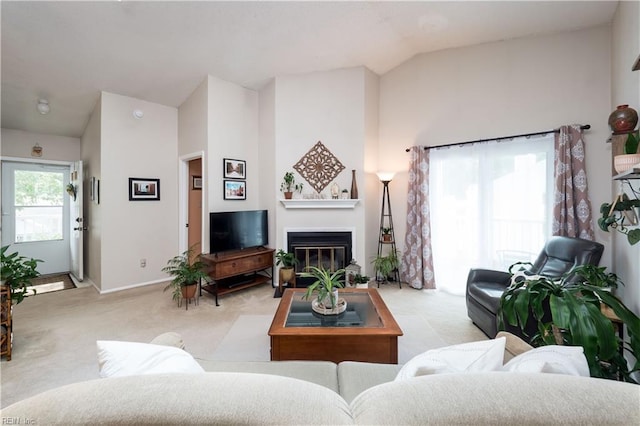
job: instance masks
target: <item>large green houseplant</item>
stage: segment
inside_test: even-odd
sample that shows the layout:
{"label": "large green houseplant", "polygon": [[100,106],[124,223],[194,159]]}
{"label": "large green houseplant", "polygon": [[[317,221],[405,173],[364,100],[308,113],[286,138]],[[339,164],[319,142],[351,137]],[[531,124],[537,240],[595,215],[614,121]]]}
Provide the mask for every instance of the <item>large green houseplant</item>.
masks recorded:
{"label": "large green houseplant", "polygon": [[199,260],[199,257],[194,259],[192,255],[193,251],[191,248],[181,254],[169,259],[166,266],[161,270],[174,278],[169,282],[163,291],[172,290],[172,295],[173,299],[178,301],[182,298],[192,298],[195,294],[197,286],[201,279],[205,279],[207,275],[204,270],[205,264]]}
{"label": "large green houseplant", "polygon": [[279,249],[276,253],[276,266],[280,266],[280,279],[284,282],[290,282],[295,274],[295,267],[298,262],[296,258],[294,253],[286,252],[282,249]]}
{"label": "large green houseplant", "polygon": [[[615,274],[606,272],[606,268],[590,265],[581,265],[574,268],[559,279],[553,279],[542,276],[537,276],[513,281],[501,298],[499,317],[502,329],[505,322],[513,326],[519,326],[523,331],[531,314],[538,325],[538,331],[532,342],[537,346],[555,344],[582,346],[589,365],[591,376],[612,379],[621,377],[630,382],[636,382],[630,375],[634,372],[640,370],[640,319],[623,304],[612,292],[621,282]],[[601,305],[609,307],[626,326],[629,340],[621,342],[611,320],[605,316],[601,309]],[[628,351],[636,358],[635,364],[630,368],[620,349]],[[545,315],[545,311],[550,313],[551,321]]]}
{"label": "large green houseplant", "polygon": [[343,288],[343,279],[345,273],[345,269],[339,269],[332,273],[331,271],[324,268],[320,268],[313,266],[307,267],[307,271],[300,275],[304,277],[315,278],[315,281],[307,287],[303,299],[308,300],[317,291],[317,301],[327,306],[327,300],[333,310],[335,308],[337,300],[337,289]]}
{"label": "large green houseplant", "polygon": [[4,285],[8,285],[11,289],[11,299],[17,304],[21,303],[27,296],[36,294],[36,290],[32,288],[28,290],[28,286],[31,285],[31,280],[41,275],[37,270],[37,264],[44,261],[38,259],[23,257],[17,251],[7,255],[8,245],[0,248],[1,272],[1,280]]}
{"label": "large green houseplant", "polygon": [[382,282],[386,282],[391,274],[399,267],[399,255],[397,250],[391,250],[388,255],[377,255],[371,262],[376,273],[376,281]]}

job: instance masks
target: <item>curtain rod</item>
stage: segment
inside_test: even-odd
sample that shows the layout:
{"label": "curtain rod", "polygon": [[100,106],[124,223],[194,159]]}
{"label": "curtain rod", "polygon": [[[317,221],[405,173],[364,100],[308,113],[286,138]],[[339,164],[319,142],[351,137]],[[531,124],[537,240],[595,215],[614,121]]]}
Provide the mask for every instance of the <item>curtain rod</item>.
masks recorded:
{"label": "curtain rod", "polygon": [[[508,139],[512,139],[522,137],[527,137],[547,134],[550,133],[557,133],[561,130],[559,128],[557,129],[539,132],[530,133],[508,136],[487,139],[483,139],[454,143],[432,146],[424,146],[423,149],[425,150],[430,149],[445,148],[447,147],[464,145],[478,143],[493,141],[498,141]],[[579,126],[581,130],[588,130],[591,126],[588,124]],[[404,151],[409,152],[411,148],[408,148]]]}

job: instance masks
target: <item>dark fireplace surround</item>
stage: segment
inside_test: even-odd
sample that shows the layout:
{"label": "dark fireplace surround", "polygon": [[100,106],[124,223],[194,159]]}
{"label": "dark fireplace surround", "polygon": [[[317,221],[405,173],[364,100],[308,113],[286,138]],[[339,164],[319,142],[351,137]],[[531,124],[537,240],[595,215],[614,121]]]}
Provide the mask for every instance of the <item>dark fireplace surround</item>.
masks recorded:
{"label": "dark fireplace surround", "polygon": [[332,271],[344,268],[349,265],[352,258],[352,232],[348,231],[295,231],[291,232],[287,232],[287,242],[288,252],[293,253],[298,261],[296,268],[296,283],[298,287],[305,287],[311,284],[314,280],[312,278],[300,277],[301,273],[305,272],[307,266],[323,267]]}

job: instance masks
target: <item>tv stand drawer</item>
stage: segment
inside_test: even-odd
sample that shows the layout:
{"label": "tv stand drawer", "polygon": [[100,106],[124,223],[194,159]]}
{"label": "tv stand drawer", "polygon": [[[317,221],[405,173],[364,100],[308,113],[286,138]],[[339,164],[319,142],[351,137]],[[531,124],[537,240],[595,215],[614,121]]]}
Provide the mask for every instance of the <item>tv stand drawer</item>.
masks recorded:
{"label": "tv stand drawer", "polygon": [[249,257],[241,258],[218,262],[214,268],[214,279],[216,279],[243,274],[271,267],[273,256],[270,254],[260,254]]}

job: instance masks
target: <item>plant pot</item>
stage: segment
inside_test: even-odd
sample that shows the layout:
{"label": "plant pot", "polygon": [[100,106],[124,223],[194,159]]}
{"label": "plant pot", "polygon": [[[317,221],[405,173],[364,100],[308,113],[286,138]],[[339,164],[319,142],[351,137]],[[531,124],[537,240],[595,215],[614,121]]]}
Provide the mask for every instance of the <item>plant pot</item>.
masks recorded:
{"label": "plant pot", "polygon": [[633,168],[635,165],[640,164],[640,152],[635,154],[631,154],[617,155],[614,158],[614,168],[617,173],[623,173]]}
{"label": "plant pot", "polygon": [[290,192],[284,192],[284,195],[285,199],[292,199],[293,193],[293,192],[288,191]]}
{"label": "plant pot", "polygon": [[334,289],[330,294],[325,295],[325,297],[321,300],[319,300],[319,303],[326,308],[333,308],[338,300],[338,289]]}
{"label": "plant pot", "polygon": [[194,298],[196,293],[197,287],[196,283],[190,285],[186,285],[181,288],[182,296],[182,297],[186,299],[190,299]]}
{"label": "plant pot", "polygon": [[383,234],[382,236],[383,242],[390,242],[392,241],[391,236],[390,234]]}
{"label": "plant pot", "polygon": [[288,283],[292,281],[294,276],[295,276],[295,272],[294,268],[286,268],[282,267],[284,268],[280,268],[280,274],[281,280],[282,282],[286,282]]}

